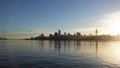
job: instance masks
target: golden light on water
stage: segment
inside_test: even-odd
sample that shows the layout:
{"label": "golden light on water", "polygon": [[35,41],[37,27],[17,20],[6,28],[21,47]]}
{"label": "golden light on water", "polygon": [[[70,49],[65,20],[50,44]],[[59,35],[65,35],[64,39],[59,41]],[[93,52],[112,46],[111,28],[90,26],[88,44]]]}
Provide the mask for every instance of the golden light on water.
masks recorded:
{"label": "golden light on water", "polygon": [[115,43],[109,43],[112,45],[107,45],[107,47],[102,48],[105,50],[101,52],[102,56],[103,57],[101,57],[103,61],[104,59],[104,61],[109,63],[112,64],[119,65],[120,61],[120,42],[119,41]]}
{"label": "golden light on water", "polygon": [[118,58],[120,57],[120,46],[118,45],[114,45],[110,48],[111,50],[112,55]]}

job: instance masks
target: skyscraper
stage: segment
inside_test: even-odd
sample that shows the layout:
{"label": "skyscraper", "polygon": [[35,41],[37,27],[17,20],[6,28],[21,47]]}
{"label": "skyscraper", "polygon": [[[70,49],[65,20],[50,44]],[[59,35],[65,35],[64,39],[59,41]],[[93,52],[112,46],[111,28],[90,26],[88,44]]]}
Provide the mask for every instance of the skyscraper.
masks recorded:
{"label": "skyscraper", "polygon": [[96,28],[95,33],[97,37],[98,35],[98,30]]}
{"label": "skyscraper", "polygon": [[61,30],[58,30],[58,36],[62,35],[61,34]]}

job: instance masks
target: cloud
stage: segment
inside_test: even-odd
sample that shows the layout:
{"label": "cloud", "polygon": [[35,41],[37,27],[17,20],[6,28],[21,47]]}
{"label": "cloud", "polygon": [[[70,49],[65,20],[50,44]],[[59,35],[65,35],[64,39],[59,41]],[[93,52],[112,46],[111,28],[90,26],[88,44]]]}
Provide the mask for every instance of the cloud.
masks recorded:
{"label": "cloud", "polygon": [[95,30],[97,29],[99,31],[99,35],[100,33],[101,35],[103,28],[93,28],[95,27],[91,28],[78,28],[71,30],[74,32],[81,32],[83,34],[95,34]]}
{"label": "cloud", "polygon": [[[120,23],[120,11],[118,11],[116,12],[104,14],[100,16],[97,16],[95,19],[95,17],[90,19],[92,19],[92,23],[93,22],[98,25],[95,26],[97,27],[93,26],[92,28],[92,26],[85,28],[87,27],[83,28],[77,28],[70,30],[76,32],[81,32],[85,34],[93,33],[94,34],[95,33],[95,29],[98,29],[100,35],[101,34],[108,34],[112,27],[113,30],[114,26],[115,28],[117,24],[118,25],[120,26],[120,24],[117,23]],[[91,23],[91,20],[90,21]]]}
{"label": "cloud", "polygon": [[[102,28],[106,29],[104,31],[105,34],[117,34],[120,33],[118,29],[120,29],[120,11],[114,12],[113,13],[109,13],[102,16],[98,21],[98,22],[102,24]],[[106,31],[105,31],[106,30]]]}
{"label": "cloud", "polygon": [[103,27],[105,24],[105,28],[107,25],[107,27],[113,25],[113,23],[118,22],[116,21],[120,21],[120,11],[116,12],[110,13],[104,15],[99,19],[98,20],[99,23],[103,24]]}
{"label": "cloud", "polygon": [[[87,22],[92,22],[92,23],[90,26],[86,27],[82,28],[84,27],[80,28],[82,27],[77,27],[73,29],[72,28],[67,30],[64,30],[71,33],[80,32],[83,34],[87,34],[92,33],[90,34],[95,34],[95,30],[98,29],[100,35],[101,34],[107,34],[109,31],[110,30],[116,27],[117,24],[117,27],[120,27],[120,23],[119,25],[120,21],[120,11],[118,11],[116,12],[104,14],[100,16],[92,17],[94,18],[90,17],[92,18]],[[0,35],[5,37],[12,38],[28,38],[32,36],[35,37],[33,36],[37,36],[41,34],[41,33],[45,33],[43,34],[47,35],[50,33],[51,33],[55,32],[51,30],[50,32],[49,29],[47,30],[48,29],[44,30],[46,29],[34,28],[30,28],[32,29],[27,29],[16,31],[18,30],[14,31],[6,31],[0,32]],[[92,26],[92,24],[96,24],[98,25],[96,26]]]}

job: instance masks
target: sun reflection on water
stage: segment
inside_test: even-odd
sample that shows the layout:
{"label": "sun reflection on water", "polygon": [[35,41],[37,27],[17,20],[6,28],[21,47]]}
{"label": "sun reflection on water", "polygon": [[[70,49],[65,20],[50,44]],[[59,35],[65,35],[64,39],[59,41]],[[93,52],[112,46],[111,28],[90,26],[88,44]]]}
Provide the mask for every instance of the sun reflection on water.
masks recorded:
{"label": "sun reflection on water", "polygon": [[[100,56],[101,59],[106,62],[114,65],[120,66],[119,64],[120,62],[120,42],[118,41],[115,43],[108,43],[109,45],[102,46],[104,47],[101,49]],[[107,47],[106,48],[106,46],[107,46]]]}

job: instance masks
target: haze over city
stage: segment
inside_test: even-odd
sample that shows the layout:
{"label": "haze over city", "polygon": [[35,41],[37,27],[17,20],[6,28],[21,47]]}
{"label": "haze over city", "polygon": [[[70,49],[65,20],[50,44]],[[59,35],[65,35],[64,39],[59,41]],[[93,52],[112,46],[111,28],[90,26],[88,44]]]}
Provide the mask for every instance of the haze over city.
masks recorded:
{"label": "haze over city", "polygon": [[120,0],[0,0],[0,68],[120,68]]}
{"label": "haze over city", "polygon": [[98,29],[100,35],[101,34],[108,34],[115,35],[120,33],[119,29],[120,29],[119,24],[120,26],[120,7],[119,9],[120,4],[120,0],[28,0],[0,0],[0,37],[4,37],[12,39],[15,39],[28,38],[32,36],[34,37],[39,35],[42,33],[44,33],[46,35],[53,33],[59,29],[60,29],[64,32],[75,33],[75,32],[79,32],[82,34],[89,34],[89,33],[93,34],[95,33],[95,29]]}

